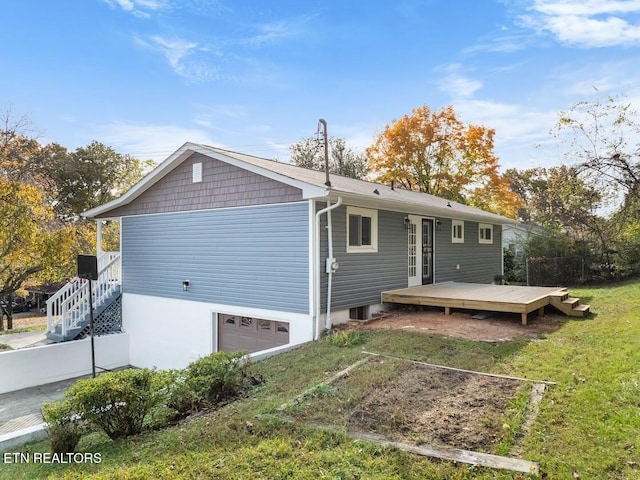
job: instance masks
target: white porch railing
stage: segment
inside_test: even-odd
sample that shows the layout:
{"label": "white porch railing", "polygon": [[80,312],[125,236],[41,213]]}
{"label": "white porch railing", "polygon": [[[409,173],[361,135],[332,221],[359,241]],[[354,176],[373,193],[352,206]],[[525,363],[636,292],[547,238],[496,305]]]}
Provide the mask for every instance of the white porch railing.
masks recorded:
{"label": "white porch railing", "polygon": [[[80,327],[89,314],[89,285],[87,281],[74,276],[73,279],[47,300],[47,333],[53,333],[57,325],[60,324],[62,337],[66,339],[68,331],[74,328]],[[115,293],[120,290],[121,280],[120,252],[103,252],[98,258],[98,278],[92,286],[93,305],[94,309],[100,306]]]}

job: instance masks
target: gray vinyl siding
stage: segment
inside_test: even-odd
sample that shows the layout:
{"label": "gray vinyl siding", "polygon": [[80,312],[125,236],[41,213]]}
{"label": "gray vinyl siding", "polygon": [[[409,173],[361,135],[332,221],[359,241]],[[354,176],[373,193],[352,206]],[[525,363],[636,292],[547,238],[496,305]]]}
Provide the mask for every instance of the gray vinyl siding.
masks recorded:
{"label": "gray vinyl siding", "polygon": [[[288,204],[189,212],[157,215],[130,216],[122,218],[122,244],[123,292],[130,293],[307,314],[309,310],[309,248],[308,201]],[[182,282],[187,279],[192,283],[188,291],[183,291]]]}
{"label": "gray vinyl siding", "polygon": [[[103,216],[110,217],[197,210],[302,201],[302,190],[200,154],[193,154],[137,198],[129,204],[110,211]],[[203,163],[202,182],[192,183],[193,163]]]}
{"label": "gray vinyl siding", "polygon": [[[333,277],[332,294],[332,310],[350,308],[379,303],[382,291],[406,287],[408,262],[407,255],[407,233],[403,222],[404,214],[378,209],[378,251],[374,253],[346,253],[347,240],[346,235],[346,207],[342,206],[332,211],[333,237],[334,255],[340,265]],[[327,256],[327,240],[326,215],[321,216],[321,248],[320,252],[321,304],[322,311],[326,311],[327,287],[327,275],[325,271],[325,260]],[[325,208],[325,204],[318,204],[317,209]]]}
{"label": "gray vinyl siding", "polygon": [[[464,221],[464,243],[452,243],[452,220],[445,218],[440,218],[440,229],[435,231],[435,279],[437,283],[452,281],[474,283],[491,283],[496,275],[502,274],[502,254],[501,225],[493,225],[493,244],[479,244],[479,226],[478,222]],[[456,269],[456,265],[460,265],[460,269]]]}

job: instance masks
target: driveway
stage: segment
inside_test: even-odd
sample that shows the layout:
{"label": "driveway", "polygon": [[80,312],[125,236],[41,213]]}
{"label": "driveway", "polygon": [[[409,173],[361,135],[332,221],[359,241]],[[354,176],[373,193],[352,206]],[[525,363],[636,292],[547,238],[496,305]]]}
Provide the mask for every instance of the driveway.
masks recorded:
{"label": "driveway", "polygon": [[4,344],[9,345],[13,350],[17,349],[47,344],[52,342],[47,339],[45,330],[40,330],[38,331],[1,335],[0,336],[0,344]]}

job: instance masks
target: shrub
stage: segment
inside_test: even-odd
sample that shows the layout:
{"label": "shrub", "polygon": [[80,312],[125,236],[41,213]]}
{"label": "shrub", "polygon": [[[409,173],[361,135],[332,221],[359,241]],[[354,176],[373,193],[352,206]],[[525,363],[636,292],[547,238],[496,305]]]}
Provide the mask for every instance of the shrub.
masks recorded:
{"label": "shrub", "polygon": [[167,405],[175,410],[182,416],[192,413],[206,406],[212,406],[220,404],[236,397],[247,387],[251,379],[247,373],[248,362],[243,359],[243,352],[216,352],[191,363],[185,369],[171,372]]}
{"label": "shrub", "polygon": [[340,347],[348,347],[358,345],[364,343],[365,339],[364,335],[359,331],[355,330],[344,330],[331,333],[325,337],[325,341],[326,341],[332,345]]}
{"label": "shrub", "polygon": [[131,369],[105,373],[93,379],[80,380],[65,393],[77,411],[84,419],[93,423],[103,429],[108,436],[113,439],[135,434],[142,431],[145,416],[162,401],[162,388],[161,376],[154,371],[146,369]]}
{"label": "shrub", "polygon": [[71,401],[66,400],[57,402],[49,402],[42,405],[42,412],[44,421],[48,424],[47,431],[51,445],[51,452],[56,454],[65,453],[71,453],[75,452],[76,446],[83,435],[88,432],[89,427],[86,421],[78,415]]}

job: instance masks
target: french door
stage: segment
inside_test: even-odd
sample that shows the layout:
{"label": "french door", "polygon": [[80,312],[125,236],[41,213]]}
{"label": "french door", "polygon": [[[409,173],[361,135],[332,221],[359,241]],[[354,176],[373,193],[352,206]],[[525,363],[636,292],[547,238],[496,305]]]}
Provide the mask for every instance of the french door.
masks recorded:
{"label": "french door", "polygon": [[409,215],[408,232],[408,285],[413,286],[429,284],[433,283],[434,261],[434,220],[413,215]]}

